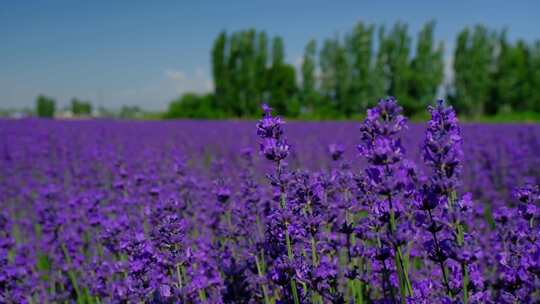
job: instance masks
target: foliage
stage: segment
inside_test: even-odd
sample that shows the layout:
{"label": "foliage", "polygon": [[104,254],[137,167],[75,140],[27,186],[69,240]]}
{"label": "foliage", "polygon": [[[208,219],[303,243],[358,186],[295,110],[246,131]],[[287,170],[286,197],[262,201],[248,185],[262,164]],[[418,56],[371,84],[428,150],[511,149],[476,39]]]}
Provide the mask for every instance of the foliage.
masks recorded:
{"label": "foliage", "polygon": [[215,96],[211,94],[199,95],[192,93],[187,93],[177,100],[170,103],[167,111],[164,115],[164,118],[168,119],[173,118],[199,118],[212,119],[223,117],[216,109],[216,100]]}
{"label": "foliage", "polygon": [[92,114],[92,104],[88,101],[82,101],[74,97],[71,101],[71,110],[74,116],[88,116]]}
{"label": "foliage", "polygon": [[435,21],[426,24],[422,29],[418,35],[418,41],[416,45],[416,52],[414,57],[410,64],[410,77],[408,85],[408,95],[413,102],[403,106],[411,113],[416,113],[423,112],[422,109],[426,107],[436,96],[437,91],[444,78],[443,46],[442,42],[435,45],[434,38]]}
{"label": "foliage", "polygon": [[300,98],[301,102],[304,106],[306,112],[313,112],[313,111],[319,103],[319,97],[316,88],[316,40],[310,40],[306,46],[304,51],[304,55],[301,68],[302,82],[300,90]]}
{"label": "foliage", "polygon": [[[444,43],[435,39],[435,21],[429,21],[421,28],[414,43],[409,33],[407,24],[399,22],[389,28],[358,22],[350,32],[323,40],[318,49],[316,40],[308,40],[298,73],[292,65],[285,62],[285,46],[280,36],[270,37],[265,32],[252,29],[230,33],[221,32],[216,39],[211,52],[215,102],[203,109],[198,108],[191,110],[184,107],[186,115],[179,112],[167,113],[167,117],[195,117],[199,118],[222,117],[258,117],[257,106],[261,101],[265,101],[286,117],[301,118],[333,118],[338,119],[355,117],[366,110],[380,96],[395,96],[401,100],[405,114],[413,116],[420,113],[432,99],[445,96],[461,115],[478,119],[484,116],[510,112],[540,111],[540,42],[528,43],[522,40],[511,42],[506,38],[506,30],[498,32],[481,25],[464,28],[457,36],[454,51],[444,61]],[[445,64],[454,73],[445,74]]]}
{"label": "foliage", "polygon": [[126,105],[122,106],[118,115],[119,118],[126,119],[133,119],[140,118],[142,115],[142,110],[137,106],[124,106]]}
{"label": "foliage", "polygon": [[36,116],[46,118],[50,118],[54,117],[55,112],[56,108],[56,101],[53,99],[44,95],[39,95],[36,100]]}
{"label": "foliage", "polygon": [[488,100],[489,100],[490,85],[493,62],[495,41],[493,35],[488,29],[483,26],[478,25],[472,30],[466,28],[458,35],[457,44],[454,55],[455,87],[455,92],[452,100],[455,102],[458,111],[462,111],[473,116],[477,117],[483,114]]}

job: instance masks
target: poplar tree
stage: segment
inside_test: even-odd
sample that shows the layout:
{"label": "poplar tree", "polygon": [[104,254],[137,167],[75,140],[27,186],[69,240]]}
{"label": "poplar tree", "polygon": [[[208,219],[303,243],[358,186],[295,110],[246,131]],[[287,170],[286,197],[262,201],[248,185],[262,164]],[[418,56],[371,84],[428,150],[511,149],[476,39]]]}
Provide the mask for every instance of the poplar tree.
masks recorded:
{"label": "poplar tree", "polygon": [[311,39],[305,47],[304,54],[301,68],[302,74],[302,80],[301,97],[302,105],[306,107],[312,112],[317,103],[316,90],[316,78],[315,74],[316,64],[316,41]]}
{"label": "poplar tree", "polygon": [[424,109],[436,99],[437,90],[442,82],[444,77],[443,44],[434,42],[434,35],[435,21],[427,22],[418,35],[418,39],[416,43],[416,51],[415,56],[412,61],[410,67],[408,94],[411,101],[409,111],[414,112],[418,112]]}
{"label": "poplar tree", "polygon": [[370,77],[372,77],[373,63],[373,40],[374,26],[359,22],[354,28],[348,39],[348,45],[351,61],[351,87],[350,98],[352,98],[352,110],[357,113],[363,112],[366,110],[371,99],[377,98],[374,94],[374,90],[371,83]]}

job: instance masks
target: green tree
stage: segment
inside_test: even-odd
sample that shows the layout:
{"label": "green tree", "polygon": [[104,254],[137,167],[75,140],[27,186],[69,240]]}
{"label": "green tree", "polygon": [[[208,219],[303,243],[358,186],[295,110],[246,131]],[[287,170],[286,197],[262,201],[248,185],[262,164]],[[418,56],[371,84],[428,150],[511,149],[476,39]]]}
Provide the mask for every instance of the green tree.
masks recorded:
{"label": "green tree", "polygon": [[409,62],[409,56],[411,45],[411,39],[408,33],[408,28],[407,24],[398,22],[393,27],[391,31],[385,36],[383,31],[380,37],[380,41],[381,55],[379,59],[383,67],[385,81],[387,85],[387,94],[396,97],[404,107],[405,113],[408,115],[412,114],[412,110],[417,107],[414,100],[411,99],[408,94],[408,86],[411,74]]}
{"label": "green tree", "polygon": [[72,98],[71,103],[71,109],[72,113],[76,116],[89,115],[92,113],[92,104],[88,101],[82,101],[76,98]]}
{"label": "green tree", "polygon": [[285,56],[284,43],[282,38],[278,36],[273,38],[272,45],[272,67],[279,66],[283,65],[284,63]]}
{"label": "green tree", "polygon": [[218,36],[214,42],[212,50],[212,69],[213,77],[215,88],[214,90],[218,106],[222,108],[226,108],[226,100],[228,91],[229,83],[228,75],[226,54],[227,40],[227,35],[225,31],[222,31]]}
{"label": "green tree", "polygon": [[353,104],[352,110],[357,113],[365,111],[372,100],[372,99],[377,98],[374,94],[371,77],[373,77],[373,40],[374,26],[359,22],[354,28],[348,39],[348,48],[352,62],[351,73],[351,90],[350,97]]}
{"label": "green tree", "polygon": [[298,104],[293,104],[289,105],[288,101],[293,98],[297,91],[296,84],[296,72],[294,66],[284,63],[285,54],[283,41],[281,37],[274,37],[272,44],[272,62],[269,73],[270,97],[270,104],[275,108],[277,112],[287,115],[298,110]]}
{"label": "green tree", "polygon": [[529,110],[539,112],[540,114],[540,41],[536,41],[531,48],[531,57],[530,61],[531,61],[530,69],[531,97],[530,96],[531,105]]}
{"label": "green tree", "polygon": [[486,105],[486,112],[493,114],[497,113],[502,106],[515,110],[523,111],[531,108],[530,104],[531,88],[531,77],[529,69],[530,63],[530,55],[528,47],[525,42],[520,40],[514,45],[510,44],[506,38],[506,31],[502,31],[498,38],[498,47],[499,51],[496,59],[495,70],[493,77],[492,88],[492,95],[489,101]]}
{"label": "green tree", "polygon": [[292,97],[289,92],[294,91],[296,83],[291,84],[290,79],[295,73],[284,61],[284,49],[283,40],[279,37],[275,37],[272,42],[272,57],[269,61],[268,38],[266,32],[258,32],[253,29],[238,31],[227,36],[225,32],[220,33],[214,42],[212,53],[212,67],[215,86],[215,103],[217,107],[234,116],[240,117],[244,116],[251,117],[258,114],[260,103],[267,98],[272,103],[276,103],[279,108],[286,109],[287,99]]}
{"label": "green tree", "polygon": [[301,68],[302,74],[302,84],[301,95],[302,105],[307,108],[309,112],[312,112],[317,103],[316,84],[316,78],[315,74],[316,64],[316,41],[311,39],[305,47],[304,54]]}
{"label": "green tree", "polygon": [[[222,31],[215,40],[212,50],[212,68],[215,86],[214,98],[208,98],[189,115],[210,115],[206,106],[215,108],[218,115],[232,115],[236,117],[252,117],[259,114],[258,107],[262,100],[267,101],[283,115],[294,116],[304,111],[311,115],[329,118],[348,117],[364,110],[386,95],[392,95],[399,99],[408,116],[423,109],[434,100],[444,77],[443,44],[436,41],[434,35],[435,23],[431,21],[425,24],[418,34],[414,52],[407,24],[398,22],[388,31],[383,27],[359,23],[342,40],[338,36],[324,41],[318,51],[314,39],[305,46],[303,62],[300,69],[302,82],[297,86],[295,68],[285,61],[285,46],[281,37],[268,37],[265,32],[258,32],[253,29],[235,32],[229,35]],[[447,91],[447,97],[459,112],[472,116],[497,113],[501,107],[522,111],[540,108],[540,42],[533,45],[520,41],[513,43],[507,43],[504,32],[497,36],[485,27],[479,25],[472,28],[466,28],[457,36],[453,59],[454,78]],[[183,104],[194,105],[193,101],[202,97],[190,96]]]}
{"label": "green tree", "polygon": [[56,108],[56,104],[55,100],[49,97],[43,95],[39,95],[36,100],[36,114],[40,117],[46,118],[50,118],[54,117],[55,112]]}
{"label": "green tree", "polygon": [[333,104],[335,99],[335,92],[337,84],[335,66],[333,58],[335,53],[336,43],[337,43],[335,39],[326,39],[323,44],[319,57],[320,70],[321,74],[321,80],[320,89],[326,103]]}
{"label": "green tree", "polygon": [[238,100],[241,104],[243,109],[243,115],[250,116],[258,112],[259,104],[257,91],[256,70],[256,48],[255,41],[256,35],[255,31],[252,29],[241,33],[241,46],[242,54],[240,64],[240,86],[238,92]]}
{"label": "green tree", "polygon": [[[268,98],[267,90],[268,90],[268,51],[268,38],[266,32],[263,31],[258,33],[257,42],[256,56],[255,63],[255,78],[257,94],[257,98],[256,102],[261,103],[264,99]],[[257,106],[257,111],[259,110]]]}
{"label": "green tree", "polygon": [[332,107],[337,111],[347,116],[353,115],[353,106],[349,97],[351,81],[350,65],[347,56],[347,50],[340,42],[339,37],[325,40],[320,55],[321,79],[321,90],[325,100],[322,111],[327,111]]}
{"label": "green tree", "polygon": [[200,118],[213,119],[222,117],[222,113],[219,112],[214,105],[214,95],[212,94],[198,95],[194,93],[186,93],[176,100],[172,101],[169,105],[168,109],[163,117],[167,119],[182,118]]}
{"label": "green tree", "polygon": [[449,97],[447,97],[457,110],[457,112],[470,113],[471,103],[469,95],[470,90],[467,83],[470,79],[470,73],[468,73],[468,69],[470,69],[467,56],[469,51],[469,39],[470,31],[468,28],[464,28],[458,35],[456,39],[456,45],[453,56],[453,68],[454,74],[453,85],[450,89]]}
{"label": "green tree", "polygon": [[388,95],[388,85],[389,81],[386,76],[386,62],[387,60],[386,45],[383,43],[385,38],[385,28],[381,26],[378,31],[377,37],[379,46],[377,50],[376,58],[374,66],[370,75],[369,85],[372,92],[371,96],[372,96],[367,105],[369,107],[373,106],[379,99],[385,97],[385,95]]}
{"label": "green tree", "polygon": [[129,106],[123,105],[120,110],[119,117],[123,119],[132,119],[141,118],[143,113],[139,106]]}
{"label": "green tree", "polygon": [[240,89],[239,72],[239,63],[241,59],[242,54],[240,33],[236,32],[231,34],[229,41],[230,41],[228,52],[227,64],[228,86],[225,99],[226,101],[225,109],[230,113],[237,117],[242,116],[243,110],[237,100],[238,96],[238,90]]}
{"label": "green tree", "polygon": [[454,57],[454,96],[451,97],[455,102],[458,109],[463,111],[468,114],[477,117],[484,114],[486,103],[489,101],[493,75],[494,41],[493,35],[483,26],[477,25],[472,32],[467,27],[458,34]]}
{"label": "green tree", "polygon": [[434,34],[435,22],[432,21],[425,24],[418,36],[416,47],[416,53],[411,63],[410,70],[409,86],[409,98],[414,102],[410,103],[411,107],[410,112],[417,112],[425,110],[426,106],[434,101],[437,90],[443,80],[444,75],[443,48],[443,43],[436,44],[434,40]]}

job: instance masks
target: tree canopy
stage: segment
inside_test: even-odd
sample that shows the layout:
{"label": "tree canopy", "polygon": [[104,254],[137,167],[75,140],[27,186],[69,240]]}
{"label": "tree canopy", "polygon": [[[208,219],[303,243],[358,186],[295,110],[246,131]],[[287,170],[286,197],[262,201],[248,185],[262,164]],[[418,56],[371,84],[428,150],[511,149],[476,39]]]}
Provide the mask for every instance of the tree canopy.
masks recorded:
{"label": "tree canopy", "polygon": [[213,92],[202,96],[190,93],[172,102],[166,118],[183,117],[211,118],[224,117],[255,117],[259,115],[259,105],[263,102],[269,103],[277,112],[290,117],[335,118],[349,118],[364,112],[380,98],[391,95],[396,97],[404,107],[406,115],[414,115],[439,98],[446,98],[460,113],[474,117],[497,114],[503,111],[540,111],[540,42],[531,43],[521,40],[512,42],[507,39],[506,30],[498,31],[491,30],[482,25],[464,28],[456,37],[455,48],[445,54],[444,44],[435,37],[436,22],[428,21],[413,38],[406,23],[399,22],[388,28],[360,22],[349,32],[320,41],[308,40],[301,63],[296,67],[286,62],[285,42],[280,36],[269,37],[266,32],[251,29],[228,33],[223,31],[216,37],[211,53],[212,72],[215,88]]}

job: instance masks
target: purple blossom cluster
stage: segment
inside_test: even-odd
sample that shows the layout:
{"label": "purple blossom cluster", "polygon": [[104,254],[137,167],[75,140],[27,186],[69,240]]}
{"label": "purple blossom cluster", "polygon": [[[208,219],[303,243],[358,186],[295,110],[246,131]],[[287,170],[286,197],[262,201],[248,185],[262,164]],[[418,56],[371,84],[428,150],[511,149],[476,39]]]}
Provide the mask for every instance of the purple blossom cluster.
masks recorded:
{"label": "purple blossom cluster", "polygon": [[362,123],[286,123],[264,104],[262,117],[256,124],[256,136],[251,122],[180,122],[46,121],[40,120],[0,121],[0,303],[416,303],[540,303],[540,127],[536,125],[489,126],[459,123],[455,111],[440,100],[427,109],[431,117],[426,125],[408,124],[396,99],[388,97],[369,110]]}

